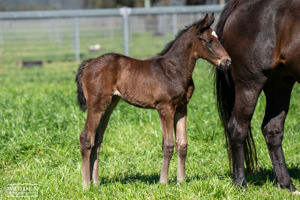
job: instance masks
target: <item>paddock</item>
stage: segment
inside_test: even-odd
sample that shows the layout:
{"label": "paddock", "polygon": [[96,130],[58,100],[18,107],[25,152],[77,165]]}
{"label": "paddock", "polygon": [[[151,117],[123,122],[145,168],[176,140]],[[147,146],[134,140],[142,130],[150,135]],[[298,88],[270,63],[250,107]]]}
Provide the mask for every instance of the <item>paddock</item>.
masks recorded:
{"label": "paddock", "polygon": [[[112,114],[104,139],[99,161],[99,183],[97,188],[92,187],[85,191],[82,190],[81,163],[79,136],[85,121],[85,113],[80,112],[76,100],[76,87],[74,79],[78,64],[73,57],[66,61],[60,60],[52,62],[45,62],[43,67],[22,68],[10,60],[14,60],[13,54],[9,59],[0,66],[0,169],[0,198],[7,199],[24,194],[39,198],[74,199],[228,199],[299,199],[286,190],[278,190],[275,183],[272,166],[264,139],[260,129],[265,110],[265,98],[262,94],[258,101],[252,122],[253,134],[258,152],[258,158],[261,171],[255,174],[246,175],[248,186],[247,190],[236,189],[232,184],[232,175],[229,168],[224,137],[215,102],[213,76],[213,66],[202,60],[198,61],[193,76],[195,91],[188,106],[187,133],[189,144],[186,162],[186,181],[178,185],[176,177],[177,160],[176,149],[170,164],[169,185],[159,185],[159,178],[162,155],[161,144],[160,122],[156,111],[136,108],[121,101]],[[292,93],[290,110],[286,120],[283,144],[287,166],[294,184],[296,188],[300,188],[300,156],[299,152],[300,138],[299,112],[300,108],[300,86],[296,84]],[[143,58],[159,53],[163,46],[162,38],[146,39],[142,35],[139,40],[145,41],[145,45],[136,49],[133,45],[129,54],[134,57]],[[111,45],[120,46],[120,40],[111,40]],[[155,49],[149,47],[153,45]]]}

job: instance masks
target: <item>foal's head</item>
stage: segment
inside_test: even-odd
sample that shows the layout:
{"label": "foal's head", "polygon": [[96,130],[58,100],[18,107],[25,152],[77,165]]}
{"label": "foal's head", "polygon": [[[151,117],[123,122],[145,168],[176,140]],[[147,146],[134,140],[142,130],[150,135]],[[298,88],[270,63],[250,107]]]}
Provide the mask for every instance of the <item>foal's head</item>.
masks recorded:
{"label": "foal's head", "polygon": [[218,68],[224,70],[229,69],[231,65],[231,59],[228,54],[219,41],[218,38],[217,34],[216,34],[211,27],[214,21],[214,15],[208,16],[208,13],[203,20],[201,20],[193,25],[196,36],[195,40],[193,42],[194,55],[207,60]]}

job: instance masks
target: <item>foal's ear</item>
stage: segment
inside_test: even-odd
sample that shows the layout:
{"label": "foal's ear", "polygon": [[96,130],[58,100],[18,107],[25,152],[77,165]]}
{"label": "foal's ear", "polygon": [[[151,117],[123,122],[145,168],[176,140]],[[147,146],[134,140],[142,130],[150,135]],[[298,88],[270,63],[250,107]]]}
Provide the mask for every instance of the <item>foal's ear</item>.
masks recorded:
{"label": "foal's ear", "polygon": [[208,24],[207,24],[209,28],[214,22],[215,18],[214,16],[214,13],[212,13],[209,18]]}
{"label": "foal's ear", "polygon": [[196,27],[198,32],[202,33],[206,30],[210,28],[210,26],[214,23],[215,17],[214,19],[214,14],[213,12],[210,16],[207,13],[204,18],[204,19],[200,21],[197,25],[197,27]]}

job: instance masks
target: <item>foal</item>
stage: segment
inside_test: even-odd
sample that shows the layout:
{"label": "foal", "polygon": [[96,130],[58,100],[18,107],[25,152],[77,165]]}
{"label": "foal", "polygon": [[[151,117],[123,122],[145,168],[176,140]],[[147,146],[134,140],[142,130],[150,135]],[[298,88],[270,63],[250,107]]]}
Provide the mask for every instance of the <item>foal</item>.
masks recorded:
{"label": "foal", "polygon": [[185,160],[187,152],[186,122],[187,110],[187,105],[191,98],[194,90],[192,75],[195,65],[196,59],[201,58],[206,59],[214,65],[222,69],[230,68],[231,60],[227,53],[219,42],[215,33],[210,27],[214,21],[214,17],[206,15],[204,19],[197,22],[183,30],[178,34],[177,38],[170,43],[158,56],[144,60],[140,60],[114,53],[105,54],[97,58],[85,61],[80,65],[76,76],[78,99],[81,109],[85,111],[87,108],[87,117],[84,128],[80,136],[82,160],[82,175],[84,189],[93,178],[95,186],[98,181],[98,156],[104,133],[108,123],[110,115],[121,98],[129,104],[143,108],[156,109],[159,114],[162,132],[162,143],[163,159],[160,178],[161,183],[167,183],[167,177],[170,160],[173,154],[174,145],[173,132],[174,127],[176,139],[176,148],[178,155],[177,181],[182,181],[185,177]]}

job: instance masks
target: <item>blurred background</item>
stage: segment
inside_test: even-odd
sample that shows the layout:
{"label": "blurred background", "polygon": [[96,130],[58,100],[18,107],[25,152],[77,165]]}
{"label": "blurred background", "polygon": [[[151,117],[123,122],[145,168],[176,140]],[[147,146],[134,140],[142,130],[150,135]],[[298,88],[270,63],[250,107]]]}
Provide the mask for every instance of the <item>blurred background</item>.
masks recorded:
{"label": "blurred background", "polygon": [[27,1],[21,0],[0,0],[0,11],[5,11],[28,10],[46,10],[69,9],[76,9],[99,8],[116,8],[125,6],[132,7],[158,6],[173,6],[194,5],[217,4],[224,4],[227,0],[108,0],[110,1],[104,0],[25,0]]}
{"label": "blurred background", "polygon": [[25,67],[35,65],[41,66],[46,63],[59,62],[79,61],[106,53],[111,52],[121,53],[142,59],[154,56],[162,50],[165,44],[174,39],[178,31],[203,17],[207,13],[215,13],[216,19],[221,10],[226,2],[225,0],[111,0],[109,1],[103,0],[0,0],[0,63],[6,65],[13,65]]}

